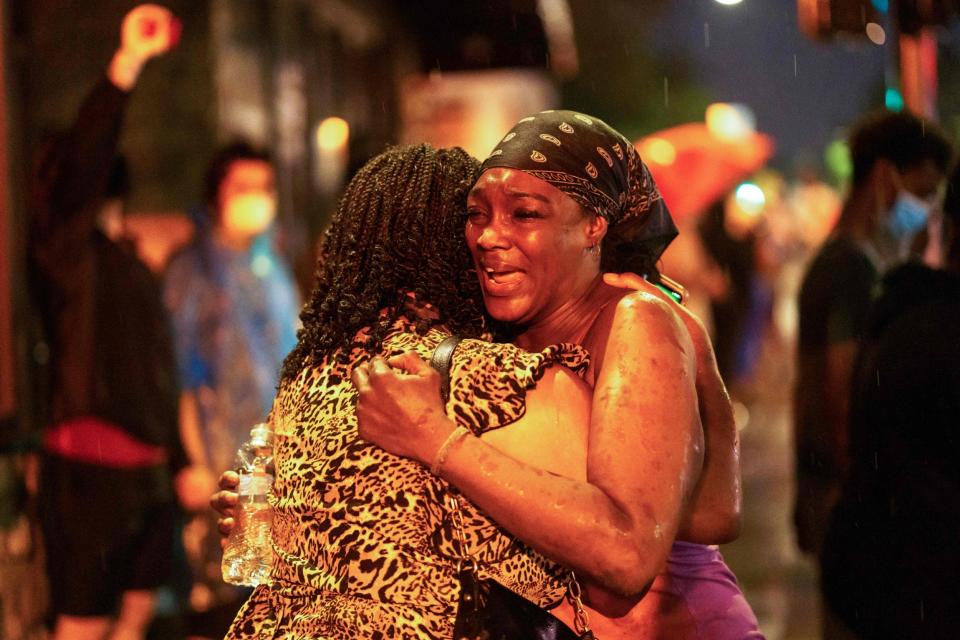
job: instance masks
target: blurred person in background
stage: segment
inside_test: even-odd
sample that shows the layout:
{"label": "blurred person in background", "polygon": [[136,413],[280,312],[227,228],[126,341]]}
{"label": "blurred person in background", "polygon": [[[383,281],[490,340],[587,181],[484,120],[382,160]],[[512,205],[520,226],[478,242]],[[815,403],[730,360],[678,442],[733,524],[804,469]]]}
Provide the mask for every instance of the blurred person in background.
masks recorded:
{"label": "blurred person in background", "polygon": [[788,204],[793,216],[795,239],[802,243],[803,247],[811,251],[818,249],[834,227],[842,209],[842,200],[836,190],[822,179],[816,168],[808,164],[801,164],[797,169],[794,184],[790,187],[787,197]]}
{"label": "blurred person in background", "polygon": [[221,554],[215,519],[204,509],[220,472],[234,466],[235,454],[254,424],[264,421],[272,403],[283,359],[295,344],[299,296],[288,267],[275,250],[273,233],[276,210],[274,171],[267,155],[244,142],[236,142],[222,148],[211,160],[205,179],[206,211],[195,220],[197,228],[193,241],[171,258],[165,275],[164,298],[172,317],[181,382],[180,425],[184,444],[193,468],[202,469],[193,485],[191,509],[199,513],[185,527],[184,542],[194,575],[187,626],[189,634],[199,637],[222,637],[248,591],[222,582],[220,564]]}
{"label": "blurred person in background", "polygon": [[[801,162],[798,167],[793,182],[787,187],[777,226],[773,232],[780,256],[779,265],[774,287],[775,293],[773,320],[779,336],[788,344],[795,344],[798,320],[797,304],[800,286],[810,258],[816,252],[835,225],[842,207],[842,199],[835,189],[821,179],[817,170],[809,164]],[[784,371],[791,379],[792,386],[792,366]]]}
{"label": "blurred person in background", "polygon": [[795,391],[795,427],[797,490],[794,516],[799,548],[807,552],[819,553],[827,523],[848,468],[848,427],[851,381],[854,359],[878,282],[884,273],[908,259],[913,241],[922,230],[939,196],[952,155],[951,143],[935,125],[910,114],[884,111],[867,116],[854,127],[849,144],[853,167],[851,191],[845,201],[836,228],[814,258],[804,278],[799,299],[798,375]]}
{"label": "blurred person in background", "polygon": [[822,589],[827,606],[824,638],[953,638],[960,627],[960,593],[955,582],[960,570],[960,422],[960,173],[954,170],[943,209],[942,228],[928,253],[934,268],[914,261],[895,269],[882,280],[882,292],[869,317],[854,372],[850,420],[850,474],[831,519],[822,554]]}
{"label": "blurred person in background", "polygon": [[[179,439],[177,370],[168,321],[159,284],[123,237],[123,199],[127,190],[125,165],[115,158],[127,98],[147,61],[170,50],[179,35],[179,23],[169,11],[156,5],[141,5],[128,13],[121,24],[121,43],[102,78],[85,100],[71,129],[46,143],[38,155],[32,183],[30,245],[35,278],[35,293],[41,305],[51,350],[51,417],[43,435],[41,507],[55,627],[54,638],[143,638],[153,615],[156,588],[167,579],[176,507],[171,477],[188,463]],[[190,474],[183,470],[177,477],[178,489],[184,490]]]}
{"label": "blurred person in background", "polygon": [[752,368],[752,362],[749,358],[747,343],[759,337],[748,335],[748,327],[751,315],[756,305],[755,296],[755,283],[757,275],[757,236],[753,228],[736,228],[729,222],[728,199],[726,195],[711,205],[701,219],[697,229],[708,255],[725,275],[726,285],[721,295],[712,299],[711,310],[714,332],[714,343],[719,371],[725,381],[732,385],[748,376]]}
{"label": "blurred person in background", "polygon": [[714,329],[711,304],[713,299],[722,299],[730,286],[726,273],[713,259],[707,251],[697,230],[698,218],[688,217],[677,219],[679,235],[666,249],[662,258],[662,271],[682,284],[687,291],[688,295],[684,303],[685,307],[701,320],[712,336]]}

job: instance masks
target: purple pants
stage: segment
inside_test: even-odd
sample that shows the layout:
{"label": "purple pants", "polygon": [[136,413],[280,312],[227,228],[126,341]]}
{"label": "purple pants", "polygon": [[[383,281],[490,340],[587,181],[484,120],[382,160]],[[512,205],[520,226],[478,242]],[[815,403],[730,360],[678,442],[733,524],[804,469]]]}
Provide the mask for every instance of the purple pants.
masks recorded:
{"label": "purple pants", "polygon": [[644,609],[651,623],[648,638],[660,640],[763,640],[756,617],[743,595],[733,574],[725,563],[717,547],[675,541],[668,559],[666,569],[656,579],[650,591],[638,606]]}

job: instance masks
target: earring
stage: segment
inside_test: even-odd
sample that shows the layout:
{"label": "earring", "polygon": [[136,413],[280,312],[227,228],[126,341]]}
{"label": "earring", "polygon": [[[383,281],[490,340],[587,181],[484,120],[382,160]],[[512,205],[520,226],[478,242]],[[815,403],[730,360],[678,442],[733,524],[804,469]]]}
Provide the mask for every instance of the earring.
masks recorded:
{"label": "earring", "polygon": [[599,246],[595,244],[590,246],[586,247],[586,252],[591,255],[595,255],[598,254]]}

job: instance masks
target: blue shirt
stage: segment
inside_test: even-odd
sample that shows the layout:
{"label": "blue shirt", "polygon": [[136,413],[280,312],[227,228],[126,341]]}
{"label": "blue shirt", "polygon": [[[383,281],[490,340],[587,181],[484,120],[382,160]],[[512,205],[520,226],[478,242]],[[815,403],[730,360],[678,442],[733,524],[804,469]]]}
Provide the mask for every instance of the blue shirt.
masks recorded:
{"label": "blue shirt", "polygon": [[272,248],[269,233],[257,238],[248,252],[227,248],[211,234],[200,230],[195,239],[171,260],[165,277],[164,298],[173,320],[177,357],[183,390],[193,392],[197,400],[201,430],[211,467],[218,471],[232,467],[236,451],[255,423],[263,421],[271,408],[283,359],[295,345],[299,296],[288,268]]}

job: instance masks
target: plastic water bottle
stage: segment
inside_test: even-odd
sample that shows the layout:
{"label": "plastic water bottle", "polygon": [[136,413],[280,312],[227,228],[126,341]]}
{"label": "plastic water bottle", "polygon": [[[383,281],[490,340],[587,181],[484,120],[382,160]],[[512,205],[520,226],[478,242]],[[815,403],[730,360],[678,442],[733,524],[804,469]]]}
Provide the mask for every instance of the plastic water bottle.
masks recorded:
{"label": "plastic water bottle", "polygon": [[271,537],[272,509],[268,502],[268,495],[272,487],[273,477],[269,470],[272,464],[274,435],[267,424],[259,423],[251,430],[250,439],[240,447],[237,453],[239,480],[239,497],[235,524],[230,534],[222,559],[222,573],[224,581],[232,584],[252,586],[268,582],[273,560]]}

